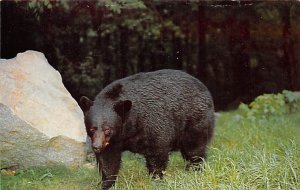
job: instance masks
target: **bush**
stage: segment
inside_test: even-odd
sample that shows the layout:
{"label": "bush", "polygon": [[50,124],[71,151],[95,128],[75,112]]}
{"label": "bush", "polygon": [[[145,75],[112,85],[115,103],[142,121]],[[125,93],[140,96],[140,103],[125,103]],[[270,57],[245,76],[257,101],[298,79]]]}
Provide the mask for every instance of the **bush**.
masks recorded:
{"label": "bush", "polygon": [[277,94],[266,94],[259,96],[252,102],[248,105],[241,103],[238,108],[239,116],[253,121],[260,120],[269,119],[267,118],[281,116],[290,113],[297,112],[300,108],[299,104],[299,100],[294,93],[290,91],[285,90],[281,93]]}
{"label": "bush", "polygon": [[293,113],[298,111],[299,109],[300,111],[300,102],[299,97],[297,97],[294,93],[290,91],[285,90],[281,93],[283,94],[285,98],[285,102],[288,108],[289,113]]}

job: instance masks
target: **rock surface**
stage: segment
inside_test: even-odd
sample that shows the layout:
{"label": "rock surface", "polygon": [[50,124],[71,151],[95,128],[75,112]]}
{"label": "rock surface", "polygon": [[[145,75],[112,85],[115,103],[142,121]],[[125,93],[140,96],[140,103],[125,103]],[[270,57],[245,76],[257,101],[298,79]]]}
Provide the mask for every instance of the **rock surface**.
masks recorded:
{"label": "rock surface", "polygon": [[18,54],[16,58],[7,60],[1,59],[0,62],[0,158],[1,168],[16,166],[25,167],[43,165],[49,163],[63,163],[69,165],[82,163],[85,159],[86,153],[85,147],[86,135],[82,111],[75,100],[71,96],[64,86],[59,72],[50,66],[43,54],[35,51],[28,51]]}

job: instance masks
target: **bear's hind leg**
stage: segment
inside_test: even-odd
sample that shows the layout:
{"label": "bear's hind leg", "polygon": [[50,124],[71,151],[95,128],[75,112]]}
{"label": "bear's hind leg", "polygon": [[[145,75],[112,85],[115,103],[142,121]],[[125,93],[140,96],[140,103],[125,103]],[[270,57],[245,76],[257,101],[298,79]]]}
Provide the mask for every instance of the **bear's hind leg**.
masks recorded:
{"label": "bear's hind leg", "polygon": [[150,175],[153,175],[153,178],[156,179],[159,177],[161,180],[163,177],[163,170],[164,172],[167,166],[168,160],[168,152],[165,153],[152,155],[147,155],[145,156],[146,160],[146,164]]}
{"label": "bear's hind leg", "polygon": [[184,159],[188,162],[187,165],[186,169],[190,169],[192,167],[195,169],[200,169],[200,164],[206,157],[206,152],[207,146],[209,143],[212,137],[213,133],[213,122],[211,125],[207,124],[207,127],[202,126],[199,124],[192,127],[194,128],[189,128],[186,132],[182,141],[181,150],[182,155]]}
{"label": "bear's hind leg", "polygon": [[184,147],[186,148],[181,149],[181,153],[183,157],[187,162],[186,169],[188,170],[192,168],[198,170],[200,169],[200,165],[202,162],[206,157],[206,147],[200,146],[196,146],[198,147],[192,147],[194,148],[188,147]]}

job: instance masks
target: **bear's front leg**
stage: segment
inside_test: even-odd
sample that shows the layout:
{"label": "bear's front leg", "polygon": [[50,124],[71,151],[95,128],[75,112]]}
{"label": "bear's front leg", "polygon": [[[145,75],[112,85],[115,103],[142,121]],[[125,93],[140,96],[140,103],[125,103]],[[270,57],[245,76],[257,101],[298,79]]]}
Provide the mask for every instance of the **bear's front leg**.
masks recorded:
{"label": "bear's front leg", "polygon": [[145,156],[146,160],[147,167],[150,175],[153,175],[153,178],[156,179],[159,177],[161,180],[163,177],[163,170],[164,172],[167,166],[168,160],[168,152],[162,152],[160,153],[159,153],[148,155]]}
{"label": "bear's front leg", "polygon": [[106,190],[113,186],[116,180],[118,172],[119,172],[121,160],[121,151],[112,149],[113,148],[107,148],[109,149],[105,149],[99,156],[99,168],[101,165],[102,181],[102,189],[105,190]]}

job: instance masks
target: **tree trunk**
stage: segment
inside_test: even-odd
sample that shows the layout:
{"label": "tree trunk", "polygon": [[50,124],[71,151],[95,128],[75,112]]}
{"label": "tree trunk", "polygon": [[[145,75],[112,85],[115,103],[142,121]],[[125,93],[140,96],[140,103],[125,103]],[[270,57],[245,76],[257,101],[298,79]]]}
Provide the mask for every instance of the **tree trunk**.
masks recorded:
{"label": "tree trunk", "polygon": [[290,89],[294,91],[300,90],[299,89],[299,85],[297,79],[297,64],[295,58],[292,35],[291,32],[290,13],[290,5],[286,4],[285,3],[282,7],[281,11],[282,15],[282,25],[283,23],[282,33],[284,41],[283,43],[283,47],[284,57],[283,55],[284,61],[283,59],[285,67],[286,66],[290,82]]}
{"label": "tree trunk", "polygon": [[206,3],[204,2],[200,2],[200,3],[198,6],[198,62],[196,74],[197,78],[203,81],[207,80],[206,79],[206,69],[207,65],[206,60],[206,42],[205,37],[207,29],[206,10]]}
{"label": "tree trunk", "polygon": [[147,47],[147,43],[144,43],[144,41],[142,37],[140,35],[139,37],[139,48],[138,53],[139,51],[138,58],[138,69],[136,69],[140,72],[144,72],[145,70],[145,63],[146,57]]}
{"label": "tree trunk", "polygon": [[193,68],[193,64],[191,60],[192,55],[191,40],[190,41],[191,36],[188,30],[185,35],[185,44],[184,53],[186,60],[185,58],[186,62],[186,66],[185,69],[187,73],[192,74],[194,73]]}
{"label": "tree trunk", "polygon": [[110,39],[111,35],[109,34],[108,34],[104,37],[103,42],[103,44],[102,49],[104,50],[103,54],[104,72],[103,87],[107,86],[111,81],[111,67],[112,57],[113,53],[111,53],[111,49],[109,48],[111,44]]}
{"label": "tree trunk", "polygon": [[119,70],[118,74],[119,78],[123,78],[123,77],[127,76],[128,72],[128,67],[127,69],[128,61],[128,47],[129,49],[128,42],[128,32],[127,28],[123,27],[121,27],[120,30],[120,50],[119,54],[120,58],[120,63]]}
{"label": "tree trunk", "polygon": [[249,48],[250,42],[250,23],[247,18],[240,21],[236,21],[236,15],[233,15],[233,17],[229,18],[228,24],[231,29],[229,36],[229,46],[230,52],[232,59],[233,74],[234,84],[233,88],[235,98],[242,98],[247,96],[249,92],[250,88],[250,73],[249,60],[249,56],[246,52],[246,49]]}
{"label": "tree trunk", "polygon": [[[156,43],[155,40],[151,39],[153,40],[150,40],[150,53],[148,58],[150,63],[150,69],[149,67],[150,71],[158,70],[157,69],[158,62],[157,59],[157,54],[156,52],[157,50],[155,46]],[[147,70],[149,69],[147,68],[146,68]]]}

